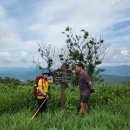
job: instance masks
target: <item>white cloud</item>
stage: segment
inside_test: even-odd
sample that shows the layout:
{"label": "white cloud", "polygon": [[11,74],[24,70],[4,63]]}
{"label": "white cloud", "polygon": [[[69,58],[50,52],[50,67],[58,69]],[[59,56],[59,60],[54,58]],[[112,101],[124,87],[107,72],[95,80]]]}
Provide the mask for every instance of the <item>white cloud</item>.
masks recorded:
{"label": "white cloud", "polygon": [[32,55],[29,55],[31,54],[24,51],[16,51],[18,52],[14,51],[16,52],[0,52],[0,60],[1,58],[0,63],[1,67],[13,67],[11,66],[18,67],[25,67],[32,66],[33,65],[32,60]]}
{"label": "white cloud", "polygon": [[1,5],[0,8],[0,19],[2,19],[5,15],[5,11],[3,7]]}
{"label": "white cloud", "polygon": [[[101,33],[101,35],[105,35],[105,38],[109,39],[109,38],[112,34],[113,36],[114,30],[109,31],[115,25],[120,22],[122,22],[126,20],[130,20],[129,12],[128,9],[130,9],[130,0],[123,1],[119,0],[108,1],[108,0],[104,1],[100,0],[92,0],[94,1],[86,0],[82,0],[79,2],[78,0],[72,1],[54,0],[56,1],[47,2],[46,6],[41,6],[39,5],[44,5],[44,2],[42,1],[36,6],[38,6],[35,15],[37,19],[37,23],[32,23],[27,29],[28,31],[33,32],[37,32],[35,33],[41,35],[45,41],[54,41],[57,45],[62,43],[64,42],[58,39],[63,39],[62,35],[61,37],[60,35],[62,31],[64,31],[65,27],[69,25],[78,30],[82,28],[86,28],[90,33],[98,37]],[[111,42],[117,42],[119,37],[118,36],[116,41],[116,38],[110,39]],[[124,39],[128,40],[128,35],[126,38],[126,35]]]}
{"label": "white cloud", "polygon": [[17,34],[16,27],[17,29],[16,24],[14,20],[7,17],[5,10],[3,6],[0,6],[0,21],[1,19],[0,26],[1,29],[0,34],[0,67],[13,67],[11,66],[22,67],[31,66],[33,65],[32,61],[33,57],[33,54],[36,48],[36,41],[30,40],[25,41],[21,39],[21,38],[18,32]]}
{"label": "white cloud", "polygon": [[125,48],[121,50],[121,54],[125,56],[129,56],[130,53],[128,49]]}
{"label": "white cloud", "polygon": [[5,55],[5,57],[8,56],[9,57],[10,56],[9,52],[0,52],[0,57],[4,57]]}
{"label": "white cloud", "polygon": [[[130,26],[124,27],[117,30],[113,30],[113,27],[121,22],[129,21],[130,19],[129,10],[130,12],[130,0],[124,0],[126,1],[118,0],[114,0],[112,1],[108,0],[102,1],[104,0],[74,0],[76,1],[70,0],[40,1],[35,1],[34,8],[28,8],[28,10],[34,10],[28,16],[26,12],[27,11],[23,10],[24,16],[20,13],[18,17],[8,16],[8,11],[10,15],[12,10],[7,10],[6,6],[16,5],[14,4],[17,3],[16,8],[18,9],[21,4],[17,2],[24,2],[21,0],[12,0],[10,1],[6,0],[1,2],[0,7],[0,29],[1,27],[0,36],[0,52],[1,57],[4,57],[1,62],[0,66],[6,66],[5,61],[5,57],[9,62],[11,66],[17,65],[22,67],[25,63],[27,67],[32,65],[32,57],[38,49],[36,45],[37,41],[42,40],[57,47],[61,47],[65,45],[64,35],[63,37],[61,33],[68,25],[72,27],[79,33],[79,29],[83,28],[87,29],[92,35],[97,37],[101,35],[105,36],[105,37],[112,45],[109,52],[104,61],[104,64],[129,64],[130,62],[128,55],[130,54],[130,47],[128,44],[126,48],[126,45],[130,40],[128,32],[130,28]],[[114,36],[115,33],[125,33],[122,37],[120,35]],[[10,53],[7,57],[3,52]],[[123,43],[125,40],[125,44]]]}
{"label": "white cloud", "polygon": [[[100,0],[91,0],[93,1],[87,0],[82,0],[79,2],[78,0],[74,1],[62,1],[56,0],[49,5],[44,8],[43,9],[40,5],[41,8],[37,11],[42,13],[39,14],[39,21],[40,21],[47,24],[48,26],[51,22],[51,25],[53,25],[61,23],[64,25],[65,24],[71,24],[74,26],[84,26],[88,28],[89,30],[98,31],[100,31],[97,29],[104,29],[112,25],[117,22],[121,21],[120,16],[124,17],[125,13],[126,15],[125,8],[130,7],[129,3],[128,5],[129,1],[122,2],[121,0],[115,1],[117,0],[111,1],[107,1],[109,0],[104,1]],[[61,16],[62,14],[64,18],[63,22]]]}
{"label": "white cloud", "polygon": [[130,56],[129,58],[130,54],[130,50],[129,52],[130,48],[130,46],[128,43],[126,47],[127,48],[123,48],[117,45],[113,45],[110,47],[110,51],[109,52],[106,56],[103,62],[103,65],[122,65],[127,64],[125,65],[130,65]]}
{"label": "white cloud", "polygon": [[8,64],[8,63],[11,59],[10,53],[8,52],[0,52],[0,60],[1,58],[0,62],[1,66],[4,65]]}

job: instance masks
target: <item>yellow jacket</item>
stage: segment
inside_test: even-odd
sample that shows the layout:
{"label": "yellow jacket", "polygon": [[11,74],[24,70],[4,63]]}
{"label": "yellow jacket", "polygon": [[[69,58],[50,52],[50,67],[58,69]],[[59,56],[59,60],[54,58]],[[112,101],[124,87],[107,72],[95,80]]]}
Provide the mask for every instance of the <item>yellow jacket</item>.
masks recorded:
{"label": "yellow jacket", "polygon": [[[38,91],[39,91],[38,88],[40,86],[42,86],[42,88],[44,92],[44,93],[48,93],[48,80],[44,79],[40,79],[38,82],[37,92]],[[46,97],[44,95],[40,94],[36,97],[39,99],[44,99]],[[40,93],[41,92],[39,92],[39,93]]]}

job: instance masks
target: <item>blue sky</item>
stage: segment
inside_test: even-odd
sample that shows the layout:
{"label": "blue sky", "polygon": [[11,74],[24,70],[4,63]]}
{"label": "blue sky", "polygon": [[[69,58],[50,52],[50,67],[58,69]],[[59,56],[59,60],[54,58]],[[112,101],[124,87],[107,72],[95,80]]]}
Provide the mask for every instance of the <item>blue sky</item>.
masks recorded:
{"label": "blue sky", "polygon": [[37,42],[43,41],[57,47],[64,47],[65,43],[65,39],[61,33],[64,31],[65,27],[70,26],[78,33],[83,28],[89,31],[92,36],[99,38],[100,34],[109,45],[109,51],[104,60],[102,65],[120,65],[124,64],[126,65],[130,65],[130,14],[130,0],[111,0],[113,1],[107,0],[62,0],[0,0],[0,29],[1,27],[0,36],[0,67],[26,67],[33,66],[32,60],[34,55],[37,51]]}

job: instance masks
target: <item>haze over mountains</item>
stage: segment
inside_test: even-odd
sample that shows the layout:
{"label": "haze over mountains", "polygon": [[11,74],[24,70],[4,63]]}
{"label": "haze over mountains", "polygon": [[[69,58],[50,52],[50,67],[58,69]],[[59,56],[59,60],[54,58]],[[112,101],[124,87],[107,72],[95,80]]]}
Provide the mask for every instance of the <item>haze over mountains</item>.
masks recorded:
{"label": "haze over mountains", "polygon": [[102,73],[108,75],[123,76],[130,76],[130,66],[126,65],[122,65],[120,66],[108,66],[100,67],[106,70],[105,71],[105,72]]}
{"label": "haze over mountains", "polygon": [[35,79],[36,76],[42,74],[42,70],[40,70],[36,68],[32,67],[26,68],[17,68],[13,67],[15,68],[0,68],[0,77],[10,77],[15,78],[21,80],[31,80]]}
{"label": "haze over mountains", "polygon": [[[105,81],[110,82],[118,83],[119,82],[130,82],[130,66],[126,65],[121,65],[123,66],[109,66],[99,67],[105,69],[105,70],[102,74],[105,80]],[[38,68],[30,67],[28,68],[0,68],[0,77],[10,77],[15,78],[21,80],[31,80],[35,79],[36,76],[42,74],[42,70],[36,69]]]}

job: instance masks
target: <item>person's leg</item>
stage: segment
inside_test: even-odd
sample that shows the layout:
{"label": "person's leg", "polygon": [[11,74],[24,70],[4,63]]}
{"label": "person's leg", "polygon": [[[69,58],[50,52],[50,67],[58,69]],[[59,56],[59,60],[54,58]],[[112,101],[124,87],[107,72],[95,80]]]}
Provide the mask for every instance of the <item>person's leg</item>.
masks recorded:
{"label": "person's leg", "polygon": [[80,115],[84,115],[86,110],[86,104],[82,102],[80,104]]}
{"label": "person's leg", "polygon": [[89,95],[87,96],[86,97],[86,112],[88,112],[89,108],[88,103],[90,95]]}
{"label": "person's leg", "polygon": [[88,103],[86,103],[86,113],[88,111],[89,107],[88,108]]}
{"label": "person's leg", "polygon": [[[47,110],[47,100],[46,99],[44,99],[45,102],[44,103],[42,108],[42,111],[44,111],[45,112]],[[46,100],[46,101],[45,100]]]}
{"label": "person's leg", "polygon": [[89,96],[81,96],[80,99],[80,114],[85,114],[88,110],[88,102]]}
{"label": "person's leg", "polygon": [[[43,106],[44,104],[42,105],[43,102],[44,102],[44,99],[38,99],[38,110],[39,108],[41,109],[39,110],[41,113],[43,112]],[[42,105],[42,106],[41,106]]]}

